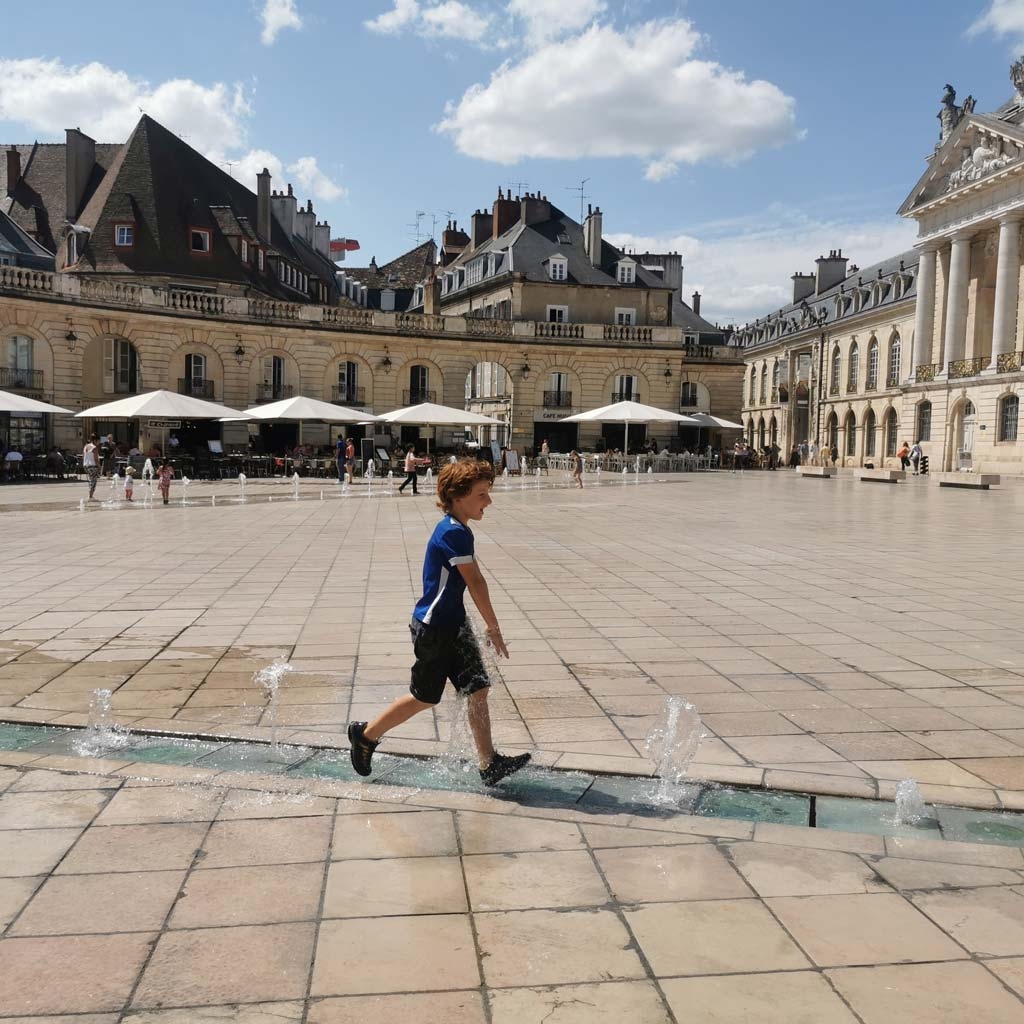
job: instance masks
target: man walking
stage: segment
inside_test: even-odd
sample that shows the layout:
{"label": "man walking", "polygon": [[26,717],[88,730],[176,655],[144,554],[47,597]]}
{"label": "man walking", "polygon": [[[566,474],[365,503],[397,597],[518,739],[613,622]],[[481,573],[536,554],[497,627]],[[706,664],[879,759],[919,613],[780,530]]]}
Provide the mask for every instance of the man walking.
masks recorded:
{"label": "man walking", "polygon": [[399,493],[402,493],[407,485],[411,483],[413,495],[418,495],[417,482],[417,459],[414,445],[408,444],[404,460],[404,471],[406,475],[406,480],[399,486]]}

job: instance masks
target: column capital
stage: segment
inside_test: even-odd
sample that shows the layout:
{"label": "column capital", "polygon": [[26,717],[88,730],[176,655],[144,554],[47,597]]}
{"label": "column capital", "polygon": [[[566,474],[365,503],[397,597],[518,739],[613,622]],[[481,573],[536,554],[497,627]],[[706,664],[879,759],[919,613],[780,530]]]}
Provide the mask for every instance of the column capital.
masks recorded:
{"label": "column capital", "polygon": [[942,239],[931,239],[924,242],[918,243],[913,247],[921,253],[936,253],[942,245]]}
{"label": "column capital", "polygon": [[1017,209],[1000,215],[996,219],[1000,225],[1008,225],[1024,223],[1024,209]]}
{"label": "column capital", "polygon": [[961,229],[949,236],[951,243],[964,242],[969,242],[974,238],[977,233],[977,229]]}

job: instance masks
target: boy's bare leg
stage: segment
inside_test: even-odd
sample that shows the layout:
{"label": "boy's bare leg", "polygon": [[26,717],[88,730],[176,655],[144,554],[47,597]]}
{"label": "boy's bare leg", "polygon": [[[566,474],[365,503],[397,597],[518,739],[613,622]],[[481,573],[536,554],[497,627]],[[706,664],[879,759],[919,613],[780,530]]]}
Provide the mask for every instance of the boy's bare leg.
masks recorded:
{"label": "boy's bare leg", "polygon": [[405,694],[397,699],[383,712],[365,727],[363,735],[366,739],[375,742],[379,741],[383,735],[402,724],[419,713],[434,706],[421,701],[410,694]]}
{"label": "boy's bare leg", "polygon": [[477,749],[479,766],[481,770],[486,769],[494,759],[495,751],[492,739],[488,700],[489,687],[472,692],[468,698],[468,717],[475,744]]}

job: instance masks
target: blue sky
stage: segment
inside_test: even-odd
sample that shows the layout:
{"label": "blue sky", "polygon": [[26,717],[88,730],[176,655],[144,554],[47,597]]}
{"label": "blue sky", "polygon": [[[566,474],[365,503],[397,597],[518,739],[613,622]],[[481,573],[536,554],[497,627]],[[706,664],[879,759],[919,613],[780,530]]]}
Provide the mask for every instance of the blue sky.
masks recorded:
{"label": "blue sky", "polygon": [[741,322],[786,302],[791,272],[810,269],[821,250],[840,247],[862,266],[910,246],[914,232],[894,212],[923,170],[938,133],[937,111],[945,82],[977,98],[979,112],[994,109],[1011,95],[1007,66],[1024,41],[1024,0],[915,0],[903,5],[865,0],[855,6],[799,0],[274,0],[180,0],[174,5],[103,0],[86,5],[34,0],[31,17],[6,19],[0,50],[0,141],[59,140],[64,127],[78,125],[101,141],[121,141],[143,108],[254,187],[254,172],[265,163],[331,222],[334,234],[357,238],[364,247],[350,261],[388,260],[412,245],[417,210],[422,233],[442,228],[450,210],[462,222],[511,183],[523,183],[577,214],[579,200],[570,187],[587,177],[586,194],[605,211],[605,232],[616,240],[679,250],[686,266],[686,289],[704,291],[703,313],[723,322]]}

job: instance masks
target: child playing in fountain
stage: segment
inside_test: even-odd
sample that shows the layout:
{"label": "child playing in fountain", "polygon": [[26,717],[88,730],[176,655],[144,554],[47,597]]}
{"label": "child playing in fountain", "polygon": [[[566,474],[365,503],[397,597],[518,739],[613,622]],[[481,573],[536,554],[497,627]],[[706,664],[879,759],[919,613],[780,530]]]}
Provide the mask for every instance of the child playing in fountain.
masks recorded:
{"label": "child playing in fountain", "polygon": [[163,504],[168,505],[171,482],[174,476],[174,469],[166,459],[163,459],[157,471],[157,484],[162,496]]}
{"label": "child playing in fountain", "polygon": [[126,502],[133,502],[134,478],[135,469],[129,465],[125,469],[125,475],[124,490]]}
{"label": "child playing in fountain", "polygon": [[491,787],[523,767],[531,759],[528,753],[508,757],[494,750],[487,699],[490,682],[476,638],[466,620],[463,596],[467,588],[485,623],[487,641],[499,656],[510,657],[490,600],[487,584],[474,557],[474,540],[468,521],[480,521],[490,503],[494,473],[491,464],[465,458],[443,467],[437,481],[438,506],[444,514],[428,542],[423,567],[423,595],[416,604],[410,626],[415,656],[409,693],[398,698],[370,723],[352,721],[348,728],[352,766],[360,776],[370,776],[372,756],[384,735],[414,716],[438,704],[449,679],[458,693],[468,697],[468,717],[478,755],[481,780]]}

